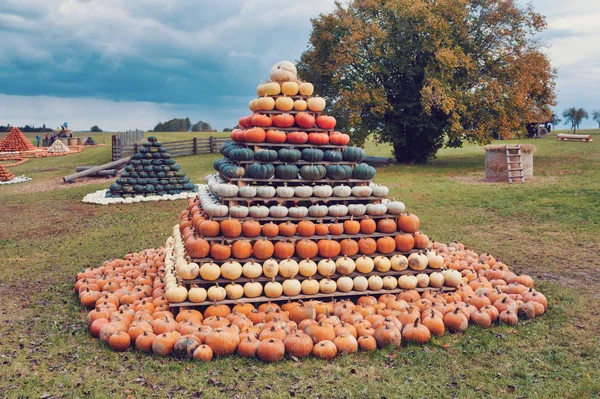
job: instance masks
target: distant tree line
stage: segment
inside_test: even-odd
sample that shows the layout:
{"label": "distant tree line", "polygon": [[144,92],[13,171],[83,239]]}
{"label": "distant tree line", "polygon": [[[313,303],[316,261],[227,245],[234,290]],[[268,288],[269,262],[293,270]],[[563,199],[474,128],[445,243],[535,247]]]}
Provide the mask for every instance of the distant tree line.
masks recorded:
{"label": "distant tree line", "polygon": [[95,133],[103,132],[103,130],[97,125],[95,125],[90,128],[90,132],[97,132]]}
{"label": "distant tree line", "polygon": [[193,132],[212,131],[213,129],[210,124],[201,120],[194,124],[193,125],[188,117],[184,118],[175,118],[165,122],[159,122],[152,131],[159,132]]}
{"label": "distant tree line", "polygon": [[[45,124],[43,124],[42,127],[35,127],[35,125],[26,125],[22,127],[18,127],[18,129],[22,132],[51,132],[54,130],[50,128],[47,128]],[[0,125],[0,132],[4,132],[9,131],[14,127],[9,124],[7,125]]]}

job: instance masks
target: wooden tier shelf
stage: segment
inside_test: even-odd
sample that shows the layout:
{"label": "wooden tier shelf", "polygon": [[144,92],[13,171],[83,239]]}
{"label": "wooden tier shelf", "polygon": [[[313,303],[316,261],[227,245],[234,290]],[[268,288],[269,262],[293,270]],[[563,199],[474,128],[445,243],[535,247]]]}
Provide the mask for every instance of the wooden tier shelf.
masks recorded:
{"label": "wooden tier shelf", "polygon": [[[212,262],[223,263],[229,261],[246,262],[251,261],[255,261],[259,263],[265,262],[268,259],[260,259],[255,257],[251,257],[243,259],[239,259],[232,257],[226,259],[220,260],[216,260],[212,258],[209,257],[205,258],[192,258],[191,261],[200,264],[208,262]],[[365,255],[369,257],[383,256],[390,257],[397,254],[407,256],[414,252],[418,252],[421,250],[414,250],[414,249],[408,252],[403,252],[395,251],[389,254],[385,254],[378,252],[369,255]],[[311,258],[312,261],[317,262],[323,259],[328,259],[318,256]],[[348,256],[349,258],[356,259],[362,256],[364,254],[355,254],[357,255]],[[304,259],[297,256],[293,256],[290,258],[299,262]],[[272,258],[279,262],[285,259],[273,257]],[[324,236],[321,238],[325,238],[328,236]]]}
{"label": "wooden tier shelf", "polygon": [[[265,296],[261,296],[254,298],[248,298],[244,297],[234,300],[228,299],[216,302],[206,301],[199,303],[188,302],[174,303],[169,304],[170,308],[180,308],[212,305],[216,303],[219,304],[232,305],[240,303],[253,303],[274,302],[291,301],[317,299],[320,300],[334,298],[372,295],[395,294],[406,291],[408,290],[397,288],[395,289],[386,290],[384,289],[375,291],[371,290],[362,291],[336,292],[328,294],[320,293],[312,295],[282,296],[275,298],[270,298]],[[448,287],[434,288],[429,287],[425,288],[417,288],[414,290],[420,293],[429,291],[434,292],[451,292],[455,291],[455,288]]]}
{"label": "wooden tier shelf", "polygon": [[[442,270],[438,269],[427,268],[421,271],[417,271],[410,269],[400,271],[392,270],[385,272],[374,271],[367,273],[354,272],[348,275],[343,275],[336,272],[334,275],[330,276],[330,279],[337,280],[338,278],[346,276],[352,278],[360,276],[369,277],[375,275],[382,277],[389,276],[415,275],[420,273],[429,274]],[[240,284],[250,282],[268,282],[273,280],[273,279],[265,276],[261,276],[253,279],[245,277],[241,277],[234,280],[230,280],[223,278],[211,281],[199,278],[191,280],[180,279],[181,284],[187,284],[210,285],[235,283]],[[317,273],[312,278],[318,281],[324,279],[328,278]],[[279,282],[282,282],[288,279],[278,274],[274,279]],[[300,275],[296,275],[294,278],[300,281],[304,281],[310,278]]]}
{"label": "wooden tier shelf", "polygon": [[[283,111],[276,109],[274,109],[270,111],[255,111],[259,114],[264,114],[277,115],[286,114],[295,115],[301,112],[304,112],[311,115],[319,115],[323,112],[318,112],[307,110],[309,109],[302,111],[293,110],[287,111]],[[273,126],[271,127],[275,128],[277,127]]]}
{"label": "wooden tier shelf", "polygon": [[[249,216],[244,218],[235,218],[241,221],[250,220],[255,220],[259,222],[277,222],[296,221],[300,220],[320,221],[318,220],[327,221],[333,221],[337,220],[340,221],[353,219],[359,221],[366,218],[376,219],[391,218],[396,218],[401,215],[383,214],[385,215],[369,215],[353,216],[349,215],[341,217],[334,217],[329,215],[322,217],[317,217],[307,216],[303,218],[292,218],[287,216],[282,218],[269,217],[261,218],[254,218]],[[226,220],[230,218],[230,216],[225,216],[223,217],[211,217],[212,220],[219,221]]]}
{"label": "wooden tier shelf", "polygon": [[[270,97],[276,99],[281,97],[285,97],[290,98],[295,100],[300,99],[306,100],[315,96],[306,96],[298,94],[297,95],[289,96],[282,94],[278,94],[280,95],[267,95],[262,97]],[[261,97],[257,97],[256,99],[263,98]]]}
{"label": "wooden tier shelf", "polygon": [[320,236],[321,235],[305,236],[296,235],[292,236],[282,236],[278,235],[273,237],[257,236],[259,237],[249,237],[241,236],[232,238],[228,238],[220,236],[214,237],[202,237],[207,241],[237,241],[239,240],[256,241],[260,239],[266,239],[273,242],[282,241],[298,241],[302,239],[316,240],[329,239],[336,240],[351,239],[370,238],[393,237],[402,232],[397,231],[390,233],[383,233],[377,232],[370,234],[351,234],[331,235],[331,234]]}
{"label": "wooden tier shelf", "polygon": [[337,161],[333,162],[325,161],[316,161],[312,162],[300,160],[295,162],[277,161],[260,161],[254,160],[244,161],[240,161],[230,160],[242,165],[247,164],[257,163],[262,164],[270,164],[277,165],[282,164],[305,165],[321,165],[325,166],[334,165],[354,165],[354,166],[358,164],[358,162],[344,161]]}
{"label": "wooden tier shelf", "polygon": [[327,179],[327,178],[316,180],[292,179],[288,179],[272,178],[268,179],[246,178],[247,177],[239,178],[230,178],[226,176],[221,175],[222,178],[227,181],[240,182],[238,181],[247,182],[260,182],[267,183],[271,182],[278,183],[306,183],[310,184],[315,183],[369,183],[372,181],[370,180],[353,179],[339,180]]}
{"label": "wooden tier shelf", "polygon": [[236,144],[243,145],[249,147],[254,147],[265,148],[274,147],[303,148],[336,149],[340,150],[348,148],[348,146],[330,145],[332,144],[322,145],[317,145],[309,143],[300,144],[286,143],[270,143],[264,142],[260,143],[242,142],[235,142]]}

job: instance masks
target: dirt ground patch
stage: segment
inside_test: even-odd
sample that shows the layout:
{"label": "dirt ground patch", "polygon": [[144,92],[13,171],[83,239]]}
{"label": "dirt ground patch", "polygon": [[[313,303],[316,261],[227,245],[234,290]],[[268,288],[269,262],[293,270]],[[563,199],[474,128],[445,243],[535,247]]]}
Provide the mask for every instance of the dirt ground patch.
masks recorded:
{"label": "dirt ground patch", "polygon": [[113,179],[105,178],[83,178],[73,183],[65,183],[61,180],[46,182],[32,184],[20,187],[14,192],[21,193],[29,193],[44,192],[56,190],[65,189],[99,183],[108,182]]}

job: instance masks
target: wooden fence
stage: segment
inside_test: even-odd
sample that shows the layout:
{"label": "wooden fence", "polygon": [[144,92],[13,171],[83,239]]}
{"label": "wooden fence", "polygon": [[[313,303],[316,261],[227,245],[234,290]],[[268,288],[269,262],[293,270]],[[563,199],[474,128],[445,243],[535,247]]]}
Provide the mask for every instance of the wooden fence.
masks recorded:
{"label": "wooden fence", "polygon": [[135,130],[137,131],[120,132],[113,136],[113,144],[115,141],[122,146],[133,145],[134,143],[138,143],[144,140],[144,132],[140,130]]}
{"label": "wooden fence", "polygon": [[[163,145],[173,157],[194,155],[218,152],[224,143],[230,139],[226,138],[218,138],[211,136],[208,138],[199,138],[195,137],[191,139],[171,142],[163,142]],[[130,156],[137,151],[139,145],[142,144],[135,143],[128,145],[119,145],[118,141],[113,134],[112,147],[112,159],[113,161]]]}

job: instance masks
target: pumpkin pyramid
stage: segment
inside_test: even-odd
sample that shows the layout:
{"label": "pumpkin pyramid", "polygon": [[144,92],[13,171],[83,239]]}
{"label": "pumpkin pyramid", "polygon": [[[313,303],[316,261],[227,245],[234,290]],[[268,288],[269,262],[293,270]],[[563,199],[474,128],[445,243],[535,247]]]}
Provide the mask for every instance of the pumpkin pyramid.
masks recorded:
{"label": "pumpkin pyramid", "polygon": [[0,152],[14,152],[33,151],[37,149],[23,134],[17,127],[13,127],[0,143]]}
{"label": "pumpkin pyramid", "polygon": [[5,182],[5,181],[9,181],[15,178],[14,174],[11,173],[7,168],[0,164],[0,181]]}
{"label": "pumpkin pyramid", "polygon": [[387,200],[388,187],[373,184],[375,169],[363,162],[365,153],[363,149],[349,145],[349,135],[335,131],[335,118],[324,114],[325,100],[313,95],[313,84],[297,80],[295,65],[283,61],[271,69],[270,81],[257,87],[258,97],[248,104],[252,114],[239,120],[240,127],[231,133],[232,140],[220,149],[224,157],[213,163],[217,173],[207,177],[207,185],[200,189],[198,198],[181,214],[182,222],[175,231],[174,274],[179,284],[171,284],[166,293],[172,307],[207,305],[215,301],[221,303],[281,301],[314,298],[349,297],[370,294],[397,293],[405,289],[453,291],[458,283],[440,272],[444,259],[433,251],[421,252],[430,245],[427,236],[418,232],[420,222],[417,216],[406,212],[403,202]]}
{"label": "pumpkin pyramid", "polygon": [[130,198],[135,196],[170,195],[193,191],[195,187],[186,174],[157,139],[152,135],[143,145],[139,146],[137,152],[132,155],[130,160],[125,167],[124,171],[114,184],[112,184],[106,194],[107,197],[115,197]]}

